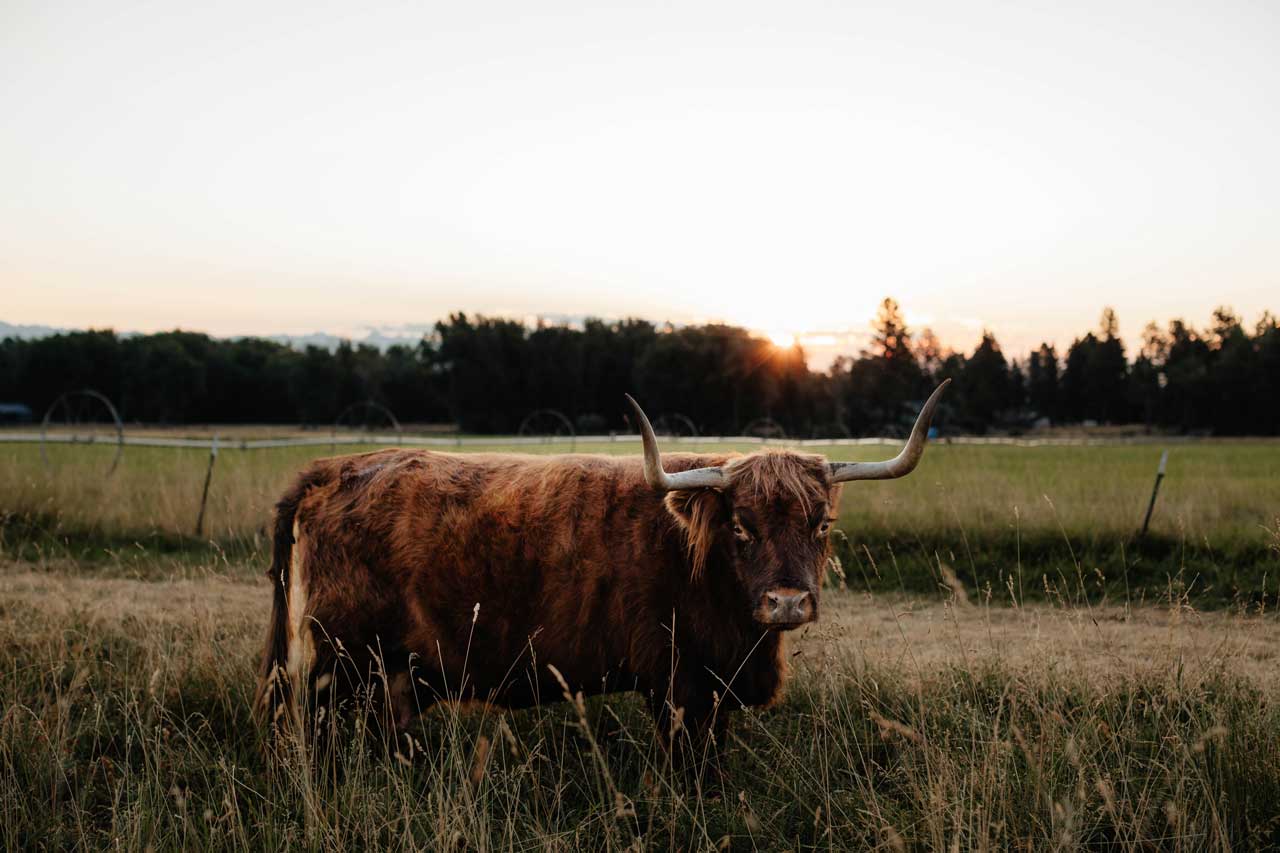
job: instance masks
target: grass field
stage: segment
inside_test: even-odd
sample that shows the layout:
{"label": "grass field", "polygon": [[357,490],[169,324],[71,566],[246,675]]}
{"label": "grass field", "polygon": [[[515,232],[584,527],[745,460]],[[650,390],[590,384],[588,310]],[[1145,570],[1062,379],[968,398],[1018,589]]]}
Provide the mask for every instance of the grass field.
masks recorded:
{"label": "grass field", "polygon": [[[1275,609],[1280,569],[1280,444],[1204,443],[1175,445],[1148,542],[1135,541],[1159,447],[1041,448],[931,446],[918,472],[904,481],[848,486],[840,520],[844,576],[824,592],[823,621],[794,636],[793,682],[781,706],[743,715],[707,766],[672,768],[657,747],[639,699],[621,695],[518,712],[444,708],[426,714],[411,746],[388,758],[380,749],[348,748],[334,765],[287,758],[283,766],[268,765],[248,708],[270,595],[262,570],[268,508],[293,471],[314,451],[224,452],[215,469],[205,537],[190,536],[208,457],[201,452],[129,448],[115,476],[103,479],[93,448],[60,448],[50,475],[33,446],[0,446],[0,847],[407,849],[1075,849],[1252,849],[1280,844],[1280,624]],[[878,458],[884,448],[843,449],[838,458]]]}
{"label": "grass field", "polygon": [[[846,487],[837,540],[849,584],[862,589],[937,593],[945,567],[978,594],[1010,602],[1014,597],[1051,595],[1135,600],[1166,599],[1189,590],[1200,604],[1275,597],[1280,587],[1280,442],[1175,443],[1148,538],[1137,540],[1161,448],[1157,445],[1036,448],[932,445],[914,475],[900,481],[859,483]],[[51,447],[52,471],[46,470],[34,445],[0,445],[0,551],[28,560],[70,557],[99,571],[138,575],[152,571],[150,557],[156,551],[188,555],[190,562],[208,562],[211,554],[231,555],[238,564],[263,558],[270,508],[291,477],[308,459],[328,454],[328,447],[222,452],[214,470],[202,538],[193,535],[208,458],[205,451],[129,447],[113,477],[103,477],[112,452],[109,448]],[[831,447],[832,459],[873,459],[892,454],[891,448]],[[585,452],[636,452],[634,444],[603,444],[578,448]],[[534,446],[521,451],[550,453],[557,448]]]}

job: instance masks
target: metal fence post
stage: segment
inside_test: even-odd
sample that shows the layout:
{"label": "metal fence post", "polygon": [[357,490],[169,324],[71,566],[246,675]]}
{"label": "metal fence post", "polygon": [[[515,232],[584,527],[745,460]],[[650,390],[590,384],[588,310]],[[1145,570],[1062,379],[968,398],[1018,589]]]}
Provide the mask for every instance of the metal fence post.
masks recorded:
{"label": "metal fence post", "polygon": [[1164,450],[1162,454],[1157,471],[1152,493],[1141,530],[1140,537],[1145,537],[1148,531],[1149,525],[1157,497],[1158,491],[1162,480],[1165,476],[1168,457],[1168,450]]}
{"label": "metal fence post", "polygon": [[195,526],[195,537],[201,537],[203,528],[203,523],[213,468],[218,454],[218,439],[215,433],[210,446],[210,454],[203,489],[201,502]]}

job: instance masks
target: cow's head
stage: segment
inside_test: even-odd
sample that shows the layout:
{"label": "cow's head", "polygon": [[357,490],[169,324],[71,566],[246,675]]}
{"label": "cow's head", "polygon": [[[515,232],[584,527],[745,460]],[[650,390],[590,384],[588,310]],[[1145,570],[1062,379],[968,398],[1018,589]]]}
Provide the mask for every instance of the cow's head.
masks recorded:
{"label": "cow's head", "polygon": [[769,449],[735,458],[721,466],[668,473],[663,467],[652,427],[640,407],[628,396],[637,416],[644,445],[644,473],[649,486],[666,493],[666,506],[686,533],[693,574],[703,573],[714,554],[717,565],[730,565],[738,587],[742,590],[749,617],[765,628],[787,630],[817,620],[820,580],[830,552],[828,535],[837,515],[842,483],[855,480],[899,478],[911,472],[922,457],[928,429],[946,381],[935,390],[923,407],[905,447],[896,458],[878,463],[828,462],[821,456]]}

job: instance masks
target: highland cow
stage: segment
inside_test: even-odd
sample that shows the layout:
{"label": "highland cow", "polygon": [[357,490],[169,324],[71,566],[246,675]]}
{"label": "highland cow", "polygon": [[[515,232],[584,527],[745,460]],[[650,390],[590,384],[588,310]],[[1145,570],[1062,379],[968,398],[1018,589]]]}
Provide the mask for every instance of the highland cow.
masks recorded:
{"label": "highland cow", "polygon": [[786,677],[785,632],[815,621],[843,482],[902,477],[917,467],[943,384],[929,397],[901,454],[885,463],[842,463],[795,451],[766,449],[747,454],[660,454],[650,422],[632,399],[645,450],[641,458],[577,455],[454,454],[395,449],[316,461],[277,503],[273,562],[269,574],[275,592],[258,697],[259,713],[276,726],[361,694],[376,704],[378,718],[395,730],[436,700],[479,700],[514,709],[564,698],[566,688],[586,695],[632,690],[644,696],[664,737],[682,728],[700,738],[723,727],[732,710],[776,702]]}

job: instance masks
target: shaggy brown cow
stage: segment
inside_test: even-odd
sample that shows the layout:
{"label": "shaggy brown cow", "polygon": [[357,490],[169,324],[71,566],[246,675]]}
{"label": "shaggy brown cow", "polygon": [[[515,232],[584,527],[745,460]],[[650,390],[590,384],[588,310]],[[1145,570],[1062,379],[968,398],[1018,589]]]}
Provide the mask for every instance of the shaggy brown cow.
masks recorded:
{"label": "shaggy brown cow", "polygon": [[551,457],[388,450],[316,461],[277,504],[273,566],[274,603],[261,673],[259,711],[270,721],[288,722],[304,706],[332,705],[366,685],[389,726],[402,727],[423,707],[439,699],[478,699],[513,708],[562,698],[558,672],[572,689],[590,694],[634,689],[646,697],[662,733],[674,732],[677,719],[698,736],[723,725],[732,709],[769,704],[778,697],[787,671],[783,632],[818,619],[819,587],[843,481],[902,477],[917,466],[943,383],[926,402],[903,452],[882,463],[830,463],[815,455],[768,449],[748,454],[673,454],[661,459],[649,421],[632,399],[643,440],[644,458],[575,455]]}

